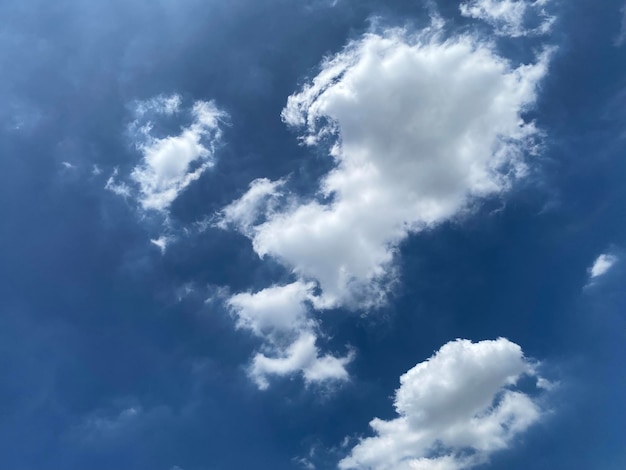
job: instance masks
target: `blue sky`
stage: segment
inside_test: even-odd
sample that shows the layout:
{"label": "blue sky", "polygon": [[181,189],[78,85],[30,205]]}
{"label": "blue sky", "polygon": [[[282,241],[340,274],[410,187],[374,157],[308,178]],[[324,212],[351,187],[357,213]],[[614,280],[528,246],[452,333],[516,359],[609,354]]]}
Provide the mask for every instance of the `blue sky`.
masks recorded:
{"label": "blue sky", "polygon": [[404,1],[297,0],[5,1],[0,6],[0,215],[0,467],[8,470],[111,469],[163,470],[282,469],[432,470],[489,469],[626,469],[626,372],[623,361],[626,338],[626,133],[626,7],[621,0],[472,0]]}

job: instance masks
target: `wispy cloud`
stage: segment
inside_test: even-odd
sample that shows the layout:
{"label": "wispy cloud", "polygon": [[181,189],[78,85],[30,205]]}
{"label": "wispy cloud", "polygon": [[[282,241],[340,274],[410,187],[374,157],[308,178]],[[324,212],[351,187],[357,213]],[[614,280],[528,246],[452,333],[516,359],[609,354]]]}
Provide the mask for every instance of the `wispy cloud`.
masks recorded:
{"label": "wispy cloud", "polygon": [[515,37],[541,35],[549,32],[555,20],[554,16],[549,15],[545,9],[550,0],[468,0],[460,5],[461,15],[482,20],[493,26],[497,35]]}
{"label": "wispy cloud", "polygon": [[622,18],[621,23],[619,34],[617,36],[615,40],[615,45],[619,47],[623,45],[626,40],[626,3],[622,8],[620,13],[621,13]]}
{"label": "wispy cloud", "polygon": [[318,300],[314,293],[314,284],[298,281],[291,284],[271,287],[255,293],[240,293],[227,298],[226,303],[236,320],[237,327],[248,330],[258,337],[264,340],[264,351],[256,354],[249,369],[249,373],[260,389],[266,389],[269,385],[268,377],[289,375],[297,372],[301,373],[306,383],[317,383],[348,379],[346,367],[352,360],[351,352],[342,357],[336,357],[329,355],[321,355],[316,343],[318,338],[316,323],[309,317],[308,309]]}

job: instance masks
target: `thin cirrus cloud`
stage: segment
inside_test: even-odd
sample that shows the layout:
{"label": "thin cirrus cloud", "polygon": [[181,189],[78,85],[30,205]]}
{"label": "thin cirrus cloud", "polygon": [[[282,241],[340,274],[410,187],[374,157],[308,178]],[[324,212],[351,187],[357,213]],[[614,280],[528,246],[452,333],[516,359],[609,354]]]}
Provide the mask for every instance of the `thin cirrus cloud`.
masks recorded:
{"label": "thin cirrus cloud", "polygon": [[462,16],[483,20],[493,26],[496,34],[503,36],[515,37],[541,35],[549,32],[556,18],[547,13],[546,7],[550,0],[537,0],[533,1],[517,0],[469,0],[459,5]]}
{"label": "thin cirrus cloud", "polygon": [[[540,54],[534,63],[514,66],[482,38],[467,32],[446,39],[438,23],[417,33],[394,29],[378,34],[366,34],[321,64],[319,74],[289,98],[281,116],[287,125],[301,132],[301,141],[308,146],[329,145],[334,168],[320,180],[317,197],[305,200],[285,190],[285,181],[254,180],[246,193],[221,211],[218,227],[233,227],[251,239],[253,248],[260,257],[273,257],[293,273],[299,287],[291,305],[276,308],[294,309],[310,319],[314,310],[343,307],[366,309],[382,305],[397,277],[394,262],[398,246],[408,236],[457,217],[479,199],[503,193],[528,170],[523,156],[535,150],[538,131],[532,122],[525,122],[521,114],[535,104],[538,85],[547,72],[550,53]],[[283,375],[300,372],[307,378],[307,362],[293,359],[305,333],[312,352],[311,337],[315,332],[312,321],[294,324],[293,342],[280,344],[261,332],[265,350],[273,353],[282,366],[273,370],[265,364],[273,359],[264,355],[258,367],[253,364],[258,384],[270,373]],[[240,325],[242,308],[229,304]],[[307,288],[309,294],[302,295],[302,287],[312,283],[317,289]],[[347,377],[335,367],[333,377]],[[278,321],[294,313],[275,314]],[[257,296],[259,306],[267,301],[264,296]],[[309,375],[309,382],[325,376]]]}
{"label": "thin cirrus cloud", "polygon": [[492,453],[508,448],[513,440],[533,424],[539,421],[544,413],[536,398],[515,388],[522,377],[531,377],[538,383],[537,392],[545,388],[546,380],[539,377],[535,365],[525,357],[520,347],[505,338],[474,343],[467,340],[458,340],[447,343],[429,359],[418,364],[400,377],[400,387],[396,390],[394,404],[398,417],[390,420],[374,419],[369,423],[375,435],[361,440],[339,464],[341,470],[462,470],[485,463]]}
{"label": "thin cirrus cloud", "polygon": [[[117,169],[108,180],[105,188],[121,196],[135,199],[141,208],[166,214],[171,204],[189,184],[198,179],[206,170],[214,165],[215,152],[221,141],[222,133],[221,127],[228,115],[211,101],[197,101],[188,109],[183,109],[181,96],[175,94],[167,96],[162,95],[136,103],[134,111],[135,118],[128,129],[136,147],[142,158],[140,163],[134,167],[128,178],[120,182]],[[179,134],[160,137],[154,136],[155,119],[161,119],[174,116],[191,118],[191,124],[181,127]]]}

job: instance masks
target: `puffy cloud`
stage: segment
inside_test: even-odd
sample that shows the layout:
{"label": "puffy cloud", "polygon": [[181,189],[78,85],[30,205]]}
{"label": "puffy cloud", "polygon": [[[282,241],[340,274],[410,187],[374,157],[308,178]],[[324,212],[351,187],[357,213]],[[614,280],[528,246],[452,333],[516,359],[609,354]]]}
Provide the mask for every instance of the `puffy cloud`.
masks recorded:
{"label": "puffy cloud", "polygon": [[535,366],[524,356],[521,347],[503,338],[475,343],[467,340],[458,340],[447,343],[429,359],[416,365],[400,378],[400,388],[396,390],[394,404],[398,417],[388,421],[376,418],[369,423],[375,433],[375,437],[363,438],[339,464],[340,469],[395,470],[403,469],[446,470],[460,470],[484,463],[493,452],[507,448],[514,438],[540,419],[542,410],[531,396],[515,389],[516,384],[522,376],[537,376]]}
{"label": "puffy cloud", "polygon": [[243,233],[249,234],[252,227],[259,222],[260,218],[272,213],[274,208],[274,204],[281,194],[279,190],[284,184],[286,180],[271,181],[266,178],[259,178],[250,183],[248,191],[240,198],[222,209],[220,216],[217,222],[217,226],[224,229],[231,225],[233,225]]}
{"label": "puffy cloud", "polygon": [[546,12],[546,7],[548,0],[469,0],[459,6],[462,15],[482,20],[490,24],[495,28],[495,32],[500,35],[514,37],[545,34],[550,31],[555,19]]}
{"label": "puffy cloud", "polygon": [[249,370],[250,375],[260,389],[266,389],[269,385],[268,376],[283,376],[301,372],[306,384],[342,380],[349,378],[345,367],[352,359],[351,352],[343,357],[335,357],[328,355],[321,356],[317,345],[316,323],[308,316],[309,305],[314,304],[317,300],[313,292],[315,284],[298,281],[284,286],[274,286],[255,293],[240,293],[232,296],[225,301],[236,320],[237,327],[248,330],[257,336],[264,339],[264,353],[256,353]]}
{"label": "puffy cloud", "polygon": [[314,286],[310,283],[295,282],[287,285],[270,287],[255,293],[241,293],[231,296],[226,303],[236,317],[236,327],[248,329],[258,336],[264,337],[268,335],[274,336],[278,334],[298,331],[308,326],[306,301],[313,299],[312,290]]}
{"label": "puffy cloud", "polygon": [[269,357],[262,353],[257,353],[254,357],[249,371],[251,376],[260,389],[267,389],[269,385],[268,376],[282,376],[291,375],[296,372],[301,372],[306,384],[334,381],[344,381],[349,378],[345,367],[353,360],[353,354],[349,353],[343,357],[335,357],[331,355],[320,356],[320,352],[316,345],[317,337],[313,332],[304,330],[298,338],[288,346],[272,352],[274,357]]}
{"label": "puffy cloud", "polygon": [[146,101],[137,103],[135,111],[136,120],[130,125],[130,131],[135,141],[135,146],[142,156],[142,161],[131,171],[129,183],[118,183],[113,175],[107,183],[106,188],[125,196],[134,195],[144,210],[167,211],[171,204],[188,185],[199,178],[204,171],[214,165],[214,154],[222,136],[221,125],[228,115],[211,101],[196,101],[187,113],[191,118],[191,123],[187,127],[182,127],[179,134],[156,138],[153,134],[154,122],[150,119],[154,117],[173,116],[181,113],[181,98],[177,95],[171,96],[159,96]]}
{"label": "puffy cloud", "polygon": [[252,239],[254,250],[261,256],[273,256],[301,278],[318,282],[327,305],[368,306],[383,302],[387,284],[393,277],[392,261],[398,245],[408,235],[449,220],[463,211],[473,199],[503,192],[524,170],[523,153],[530,150],[537,131],[532,123],[525,123],[520,114],[535,102],[537,82],[545,75],[548,59],[546,54],[535,63],[515,68],[488,46],[467,35],[444,40],[434,33],[413,36],[403,31],[391,31],[384,35],[370,34],[348,45],[346,49],[323,63],[320,73],[299,92],[290,96],[281,116],[288,125],[305,130],[303,141],[310,146],[335,138],[331,153],[336,165],[320,182],[318,198],[289,204],[282,210],[267,211],[262,222],[250,225],[257,216],[259,195],[275,197],[278,186],[266,180],[253,184],[249,192],[224,210],[224,220],[239,226]]}
{"label": "puffy cloud", "polygon": [[590,279],[594,279],[598,277],[602,276],[608,272],[618,261],[618,257],[612,254],[601,254],[594,262],[592,266],[588,270],[589,275]]}
{"label": "puffy cloud", "polygon": [[[513,66],[489,44],[468,33],[444,39],[440,19],[435,19],[432,26],[415,35],[403,30],[390,30],[383,34],[366,34],[323,62],[318,75],[289,98],[281,116],[287,125],[301,131],[304,145],[328,145],[335,167],[320,179],[317,195],[309,200],[287,192],[286,181],[254,180],[245,194],[219,212],[217,226],[234,227],[251,239],[256,254],[276,259],[295,274],[297,281],[289,286],[276,286],[254,294],[236,294],[228,303],[240,327],[248,328],[264,340],[265,354],[257,353],[249,370],[261,388],[267,386],[267,376],[301,372],[308,383],[320,377],[343,378],[350,357],[320,357],[317,345],[312,311],[336,307],[371,308],[382,304],[396,279],[394,259],[399,244],[410,235],[436,226],[468,210],[473,200],[505,192],[526,170],[524,155],[535,150],[538,130],[521,115],[535,104],[537,85],[547,72],[549,53],[541,54],[535,63]],[[275,342],[276,332],[290,329],[289,342]]]}

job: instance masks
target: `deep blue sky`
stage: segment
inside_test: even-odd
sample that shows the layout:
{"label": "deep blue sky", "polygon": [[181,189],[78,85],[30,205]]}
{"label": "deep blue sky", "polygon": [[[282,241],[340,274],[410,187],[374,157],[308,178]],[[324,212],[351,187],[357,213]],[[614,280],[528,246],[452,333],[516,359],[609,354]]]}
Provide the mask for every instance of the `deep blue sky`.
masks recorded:
{"label": "deep blue sky", "polygon": [[[476,201],[470,213],[404,239],[396,250],[399,280],[386,304],[371,311],[338,307],[317,315],[325,349],[342,354],[347,343],[355,350],[349,381],[330,387],[305,384],[298,375],[272,379],[270,388],[261,392],[245,372],[261,341],[236,325],[218,292],[250,292],[293,281],[293,274],[271,256],[261,260],[246,237],[234,230],[198,229],[195,223],[211,216],[242,194],[253,179],[289,177],[292,192],[311,195],[332,164],[325,149],[300,146],[297,134],[280,120],[288,98],[318,73],[320,61],[367,32],[402,26],[415,31],[429,24],[427,9],[421,1],[232,0],[82,1],[4,0],[0,5],[0,372],[0,468],[11,470],[149,470],[298,469],[301,457],[320,470],[334,468],[350,449],[339,447],[346,436],[368,436],[371,418],[393,419],[392,397],[400,376],[449,341],[462,337],[475,341],[505,337],[521,346],[527,356],[542,361],[542,376],[561,385],[543,398],[546,414],[507,449],[492,456],[488,469],[626,469],[626,288],[626,45],[615,44],[622,26],[622,1],[552,0],[549,12],[557,18],[548,36],[512,39],[492,36],[488,25],[477,26],[512,63],[528,62],[542,46],[554,46],[549,70],[539,85],[536,104],[527,114],[542,132],[540,150],[527,158],[530,172],[505,193]],[[127,176],[142,158],[127,131],[138,101],[178,93],[185,104],[212,100],[228,114],[214,165],[178,196],[169,209],[169,230],[178,237],[163,253],[150,242],[165,230],[162,214],[144,213],[133,198],[121,198],[104,188],[114,169]],[[467,30],[473,21],[460,15],[457,0],[435,2],[450,35]],[[609,271],[590,282],[589,268],[602,253],[617,260]],[[172,134],[186,121],[156,131]]]}

